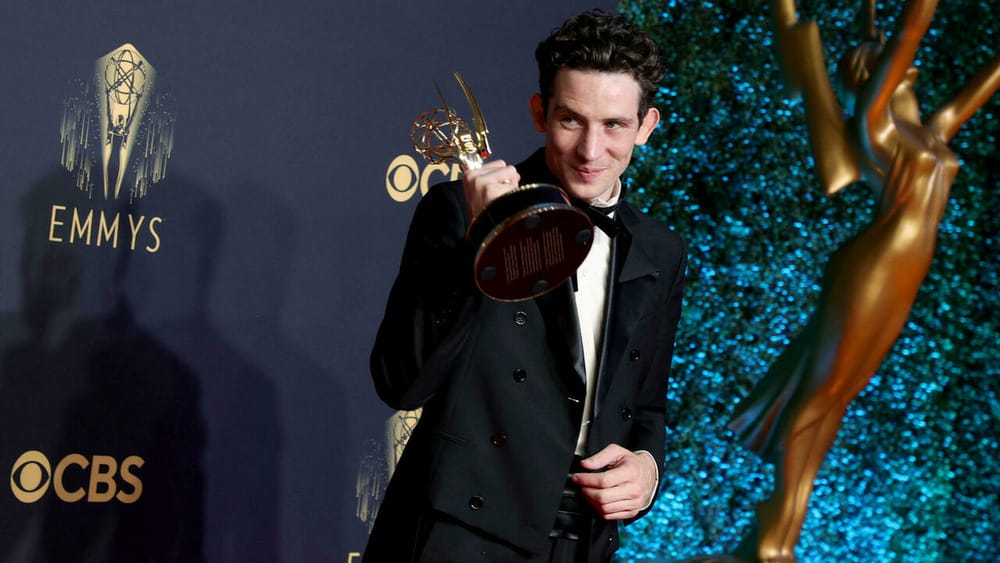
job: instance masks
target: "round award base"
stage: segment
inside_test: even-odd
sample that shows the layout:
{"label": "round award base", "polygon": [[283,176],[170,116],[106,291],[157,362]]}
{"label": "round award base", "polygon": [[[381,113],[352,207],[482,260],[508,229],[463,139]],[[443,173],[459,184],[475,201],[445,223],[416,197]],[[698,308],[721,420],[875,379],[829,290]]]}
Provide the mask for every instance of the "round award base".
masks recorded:
{"label": "round award base", "polygon": [[559,286],[572,276],[589,252],[593,238],[593,224],[584,212],[571,205],[567,196],[559,187],[549,184],[530,184],[521,186],[493,201],[473,222],[467,234],[469,241],[475,245],[474,275],[477,286],[483,294],[497,301],[521,301],[539,296]]}

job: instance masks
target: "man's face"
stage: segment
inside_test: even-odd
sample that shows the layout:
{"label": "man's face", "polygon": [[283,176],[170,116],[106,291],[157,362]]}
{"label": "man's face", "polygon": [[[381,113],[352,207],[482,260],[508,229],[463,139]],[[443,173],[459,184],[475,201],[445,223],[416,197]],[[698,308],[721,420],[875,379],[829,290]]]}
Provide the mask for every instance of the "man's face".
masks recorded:
{"label": "man's face", "polygon": [[562,69],[556,73],[548,108],[543,108],[540,95],[534,95],[531,100],[532,117],[537,130],[546,133],[545,157],[549,169],[571,195],[588,202],[597,198],[606,199],[613,195],[617,181],[629,164],[633,147],[644,144],[659,121],[659,112],[651,107],[641,119],[638,115],[641,91],[637,80],[627,73]]}

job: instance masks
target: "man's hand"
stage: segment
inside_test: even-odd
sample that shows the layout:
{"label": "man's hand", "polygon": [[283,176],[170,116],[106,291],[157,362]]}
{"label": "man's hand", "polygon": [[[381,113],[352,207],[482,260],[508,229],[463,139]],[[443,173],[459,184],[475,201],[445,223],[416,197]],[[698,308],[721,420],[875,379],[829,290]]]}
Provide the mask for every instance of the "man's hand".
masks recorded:
{"label": "man's hand", "polygon": [[581,461],[581,465],[588,470],[604,470],[597,473],[577,473],[572,476],[573,481],[580,486],[583,494],[602,517],[608,520],[628,519],[634,517],[649,505],[654,494],[658,479],[658,472],[655,461],[651,455],[646,452],[632,452],[616,444],[611,444],[592,456]]}
{"label": "man's hand", "polygon": [[481,168],[468,170],[463,174],[462,181],[470,218],[474,220],[486,206],[498,197],[512,190],[518,186],[520,178],[515,167],[507,164],[502,160],[494,160],[486,163]]}

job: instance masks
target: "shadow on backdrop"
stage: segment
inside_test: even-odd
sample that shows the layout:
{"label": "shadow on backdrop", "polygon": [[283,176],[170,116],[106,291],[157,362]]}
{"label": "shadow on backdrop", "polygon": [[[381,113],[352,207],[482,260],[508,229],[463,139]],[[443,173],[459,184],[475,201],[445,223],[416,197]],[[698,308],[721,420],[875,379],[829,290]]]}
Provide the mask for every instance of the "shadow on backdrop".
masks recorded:
{"label": "shadow on backdrop", "polygon": [[192,370],[201,390],[201,416],[205,422],[207,437],[204,458],[204,560],[214,563],[272,563],[280,560],[279,513],[281,436],[275,386],[271,378],[233,344],[232,335],[222,328],[209,308],[226,225],[222,204],[215,195],[197,182],[176,173],[156,186],[156,195],[148,198],[156,216],[162,217],[160,250],[143,258],[141,267],[134,268],[127,288],[136,303],[137,315],[150,325],[152,332]]}
{"label": "shadow on backdrop", "polygon": [[[299,229],[297,216],[283,194],[249,179],[223,187],[221,200],[226,202],[226,229],[220,261],[217,287],[222,290],[212,302],[218,304],[216,311],[244,356],[264,374],[276,392],[276,405],[282,432],[282,446],[278,470],[279,498],[280,561],[310,563],[347,559],[347,553],[362,546],[368,532],[353,515],[355,453],[352,427],[346,413],[344,379],[348,374],[326,370],[308,356],[287,327],[286,302],[296,274],[330,279],[327,292],[309,297],[312,303],[334,315],[338,299],[350,299],[351,290],[337,287],[336,274],[341,266],[320,255],[304,261],[298,270],[294,267]],[[328,345],[340,356],[354,353],[331,339]],[[329,240],[329,245],[355,244],[355,241]]]}

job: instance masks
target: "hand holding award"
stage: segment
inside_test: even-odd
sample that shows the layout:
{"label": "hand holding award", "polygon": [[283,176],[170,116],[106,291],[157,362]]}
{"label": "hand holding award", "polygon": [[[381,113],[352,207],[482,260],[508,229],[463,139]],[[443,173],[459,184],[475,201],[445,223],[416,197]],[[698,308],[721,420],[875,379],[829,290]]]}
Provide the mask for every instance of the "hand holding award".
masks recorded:
{"label": "hand holding award", "polygon": [[438,89],[443,108],[426,111],[416,119],[411,130],[411,141],[415,150],[429,162],[437,163],[458,161],[465,172],[495,179],[493,190],[500,190],[500,194],[481,191],[482,203],[467,197],[472,218],[466,237],[475,246],[474,275],[477,286],[484,295],[499,301],[519,301],[534,298],[557,287],[569,279],[586,257],[593,238],[593,225],[585,213],[571,205],[566,194],[556,185],[536,183],[506,188],[517,181],[516,171],[502,162],[486,164],[485,159],[491,155],[486,124],[478,105],[465,81],[456,72],[455,76],[472,110],[474,127],[469,127],[445,101]]}

